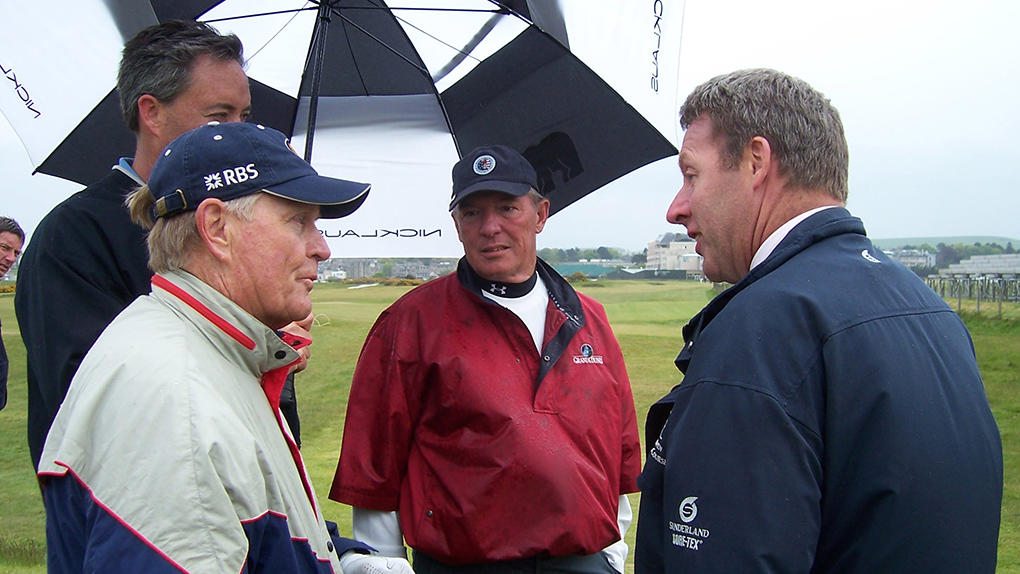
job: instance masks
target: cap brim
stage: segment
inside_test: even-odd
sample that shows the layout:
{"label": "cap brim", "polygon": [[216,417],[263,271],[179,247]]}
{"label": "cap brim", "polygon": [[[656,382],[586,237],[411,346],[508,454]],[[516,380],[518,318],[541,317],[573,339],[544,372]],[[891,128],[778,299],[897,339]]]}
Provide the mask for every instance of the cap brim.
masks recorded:
{"label": "cap brim", "polygon": [[364,202],[371,188],[370,184],[356,182],[316,175],[308,175],[272,185],[264,189],[266,193],[297,202],[320,206],[320,218],[331,219],[347,216],[357,210]]}
{"label": "cap brim", "polygon": [[494,191],[506,193],[518,197],[526,195],[533,187],[527,183],[492,180],[487,180],[467,187],[460,191],[452,200],[448,209],[451,211],[466,197],[474,193],[485,191]]}

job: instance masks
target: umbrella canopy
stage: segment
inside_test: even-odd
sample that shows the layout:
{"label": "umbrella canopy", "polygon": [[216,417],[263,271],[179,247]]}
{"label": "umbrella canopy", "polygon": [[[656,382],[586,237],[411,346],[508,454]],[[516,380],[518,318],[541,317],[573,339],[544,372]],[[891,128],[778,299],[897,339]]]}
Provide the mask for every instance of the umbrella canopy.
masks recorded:
{"label": "umbrella canopy", "polygon": [[518,149],[535,165],[543,192],[551,200],[553,213],[630,171],[673,153],[676,70],[681,10],[663,0],[657,0],[640,10],[613,2],[496,2],[485,0],[404,0],[389,7],[380,0],[333,0],[293,2],[287,0],[114,2],[107,0],[80,0],[59,9],[6,4],[15,33],[0,40],[0,64],[15,90],[0,97],[0,107],[26,145],[37,171],[85,183],[98,179],[118,157],[132,154],[135,140],[123,125],[113,86],[122,43],[145,25],[173,18],[196,18],[243,39],[252,88],[254,120],[293,135],[294,145],[323,174],[373,183],[373,192],[361,210],[349,218],[321,223],[335,256],[455,256],[461,252],[446,208],[450,193],[450,169],[459,156],[482,144],[501,143]]}

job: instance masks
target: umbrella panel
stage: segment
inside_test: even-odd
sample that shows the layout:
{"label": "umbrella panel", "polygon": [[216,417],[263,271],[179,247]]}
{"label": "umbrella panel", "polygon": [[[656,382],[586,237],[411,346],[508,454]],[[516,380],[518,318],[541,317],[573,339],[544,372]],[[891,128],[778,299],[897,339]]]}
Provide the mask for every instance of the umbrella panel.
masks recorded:
{"label": "umbrella panel", "polygon": [[469,75],[443,93],[442,97],[451,121],[461,155],[482,144],[501,143],[521,151],[537,169],[542,193],[550,199],[554,213],[599,187],[643,165],[676,153],[675,148],[637,112],[593,72],[553,39],[532,26],[494,55],[480,63]]}
{"label": "umbrella panel", "polygon": [[[310,49],[314,53],[323,34],[325,38],[324,58],[318,89],[319,96],[347,96],[433,94],[435,90],[427,69],[398,22],[389,10],[380,10],[373,2],[344,2],[344,9],[338,14],[331,15],[328,26],[317,28],[315,45]],[[310,58],[305,68],[300,92],[302,96],[312,94],[315,62]]]}
{"label": "umbrella panel", "polygon": [[[119,102],[119,92],[114,88],[99,104],[34,171],[71,180],[84,185],[96,181],[108,173],[119,157],[131,157],[135,149],[135,135],[125,126]],[[104,133],[103,137],[96,136]]]}
{"label": "umbrella panel", "polygon": [[[70,180],[85,185],[95,182],[104,176],[120,157],[132,157],[135,150],[135,136],[125,125],[120,107],[118,89],[113,89],[95,108],[34,171]],[[267,125],[286,133],[292,132],[297,100],[250,78],[253,106],[253,112],[250,121]]]}

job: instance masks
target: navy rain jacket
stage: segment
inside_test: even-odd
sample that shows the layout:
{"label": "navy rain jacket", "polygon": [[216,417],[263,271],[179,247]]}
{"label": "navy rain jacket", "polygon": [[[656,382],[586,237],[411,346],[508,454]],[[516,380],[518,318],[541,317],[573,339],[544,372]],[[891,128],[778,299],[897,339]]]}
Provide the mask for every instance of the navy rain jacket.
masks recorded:
{"label": "navy rain jacket", "polygon": [[959,317],[913,273],[875,248],[865,235],[862,223],[840,207],[816,213],[795,227],[765,262],[715,299],[684,328],[685,345],[676,362],[685,380],[649,410],[645,446],[650,448],[639,484],[642,494],[636,542],[636,572],[864,572],[992,573],[995,569],[1003,474],[1000,436],[986,397],[969,335]]}

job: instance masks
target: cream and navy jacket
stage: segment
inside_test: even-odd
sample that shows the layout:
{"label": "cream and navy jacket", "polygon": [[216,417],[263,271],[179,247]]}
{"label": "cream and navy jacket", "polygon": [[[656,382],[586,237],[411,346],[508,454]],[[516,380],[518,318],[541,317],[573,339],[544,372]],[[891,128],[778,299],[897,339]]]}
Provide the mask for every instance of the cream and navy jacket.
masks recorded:
{"label": "cream and navy jacket", "polygon": [[[338,550],[334,545],[354,542],[330,538],[298,450],[277,406],[287,368],[299,355],[273,331],[193,275],[179,272],[153,276],[153,293],[138,298],[110,324],[87,355],[74,378],[45,444],[39,470],[47,513],[47,547],[49,571],[156,572],[339,572]],[[289,341],[299,348],[308,340]]]}

